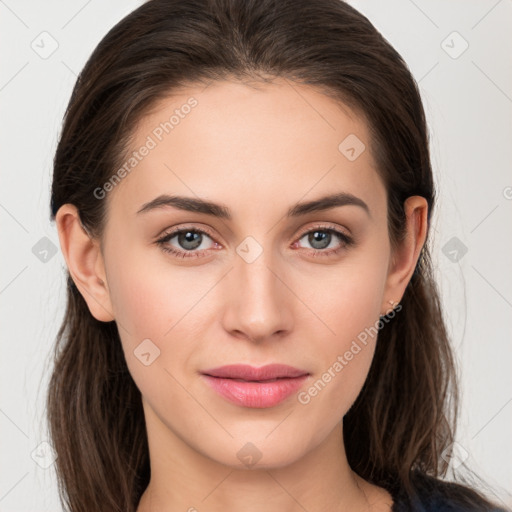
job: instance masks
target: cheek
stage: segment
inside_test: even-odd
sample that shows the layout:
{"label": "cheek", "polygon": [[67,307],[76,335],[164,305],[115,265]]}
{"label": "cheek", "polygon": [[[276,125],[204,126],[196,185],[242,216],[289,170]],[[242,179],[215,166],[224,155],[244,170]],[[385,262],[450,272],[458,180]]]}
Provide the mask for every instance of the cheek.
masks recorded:
{"label": "cheek", "polygon": [[132,377],[143,394],[147,396],[154,396],[165,389],[170,400],[175,392],[179,392],[180,386],[172,377],[182,380],[181,375],[194,365],[190,362],[200,349],[198,344],[205,326],[204,318],[208,315],[209,299],[208,292],[212,290],[220,278],[212,272],[202,274],[193,268],[182,268],[174,267],[156,254],[154,258],[127,254],[122,257],[117,254],[117,259],[108,274],[110,296],[127,365]]}
{"label": "cheek", "polygon": [[[379,318],[386,275],[387,261],[370,252],[358,258],[357,263],[338,267],[334,272],[331,267],[329,278],[318,276],[317,280],[308,280],[310,289],[315,291],[308,296],[312,308],[326,327],[320,330],[324,334],[316,337],[316,353],[320,364],[317,368],[315,378],[303,397],[303,403],[315,403],[319,408],[346,412],[357,397],[366,379],[373,357],[378,334]],[[323,283],[322,287],[318,284],[311,288],[311,283]]]}
{"label": "cheek", "polygon": [[325,276],[319,276],[314,280],[308,280],[310,288],[309,299],[311,308],[315,311],[326,326],[324,330],[326,347],[331,347],[339,351],[344,349],[350,341],[372,326],[378,321],[382,305],[382,297],[386,276],[384,265],[366,258],[357,264],[349,264],[339,267],[335,270],[328,270],[329,274]]}
{"label": "cheek", "polygon": [[[313,416],[324,418],[325,423],[317,427],[329,430],[346,414],[360,393],[368,374],[374,354],[378,333],[378,313],[376,318],[370,312],[375,309],[375,301],[372,296],[368,296],[362,293],[361,289],[357,288],[349,300],[337,299],[337,306],[330,311],[331,315],[326,312],[326,318],[330,318],[329,325],[335,334],[330,333],[320,338],[315,351],[318,362],[314,376],[309,385],[298,397],[300,403],[305,405]],[[327,414],[329,421],[325,420]]]}
{"label": "cheek", "polygon": [[154,338],[157,342],[171,336],[187,322],[189,312],[197,308],[203,297],[215,284],[215,276],[206,274],[201,275],[192,268],[174,268],[161,257],[156,254],[149,256],[127,255],[119,258],[109,273],[109,291],[116,319],[125,329],[125,334],[134,341],[140,338]]}
{"label": "cheek", "polygon": [[[132,258],[128,255],[118,260],[119,264],[113,265],[109,275],[109,291],[113,309],[127,363],[135,381],[147,362],[156,361],[161,365],[167,354],[167,341],[174,336],[179,336],[186,324],[186,315],[201,295],[201,291],[195,288],[192,281],[186,279],[178,272],[167,276],[149,263],[143,264],[140,258]],[[179,345],[176,350],[181,350]]]}

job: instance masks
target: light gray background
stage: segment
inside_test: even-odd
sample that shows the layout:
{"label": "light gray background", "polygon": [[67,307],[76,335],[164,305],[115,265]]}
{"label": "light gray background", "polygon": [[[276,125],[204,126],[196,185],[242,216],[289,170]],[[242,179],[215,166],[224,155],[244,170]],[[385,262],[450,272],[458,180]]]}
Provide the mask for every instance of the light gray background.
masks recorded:
{"label": "light gray background", "polygon": [[[434,220],[434,253],[446,314],[461,372],[463,398],[455,465],[461,458],[488,482],[502,502],[512,507],[512,368],[511,319],[512,307],[512,172],[512,61],[512,0],[470,1],[354,0],[350,3],[363,12],[404,57],[420,85],[431,132],[433,166],[439,191],[438,210]],[[49,197],[53,157],[61,122],[77,74],[103,35],[121,18],[142,3],[135,1],[30,1],[0,0],[0,59],[1,158],[0,217],[2,248],[0,283],[1,346],[0,367],[0,511],[60,511],[52,460],[44,419],[44,402],[48,377],[48,356],[64,311],[64,266],[55,226],[49,222]],[[55,245],[56,254],[43,252]]]}

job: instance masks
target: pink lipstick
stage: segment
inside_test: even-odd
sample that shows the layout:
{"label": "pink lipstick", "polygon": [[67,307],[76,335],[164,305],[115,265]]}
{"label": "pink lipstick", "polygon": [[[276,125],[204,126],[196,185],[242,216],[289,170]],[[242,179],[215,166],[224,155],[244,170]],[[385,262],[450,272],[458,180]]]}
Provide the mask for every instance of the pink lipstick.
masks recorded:
{"label": "pink lipstick", "polygon": [[300,388],[309,375],[307,371],[297,369],[287,365],[272,364],[258,368],[247,365],[229,365],[202,371],[201,373],[212,389],[231,402],[245,407],[258,408],[265,408],[272,407],[283,401]]}

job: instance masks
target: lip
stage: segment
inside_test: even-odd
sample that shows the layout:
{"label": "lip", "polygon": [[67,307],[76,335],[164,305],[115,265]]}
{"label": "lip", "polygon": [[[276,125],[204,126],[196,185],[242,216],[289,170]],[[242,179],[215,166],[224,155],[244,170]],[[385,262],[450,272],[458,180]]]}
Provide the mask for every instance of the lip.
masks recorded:
{"label": "lip", "polygon": [[272,407],[282,402],[301,387],[310,374],[306,371],[286,365],[278,364],[272,364],[258,368],[247,365],[229,365],[202,371],[202,376],[212,389],[229,401],[238,405],[253,408],[265,408]]}
{"label": "lip", "polygon": [[308,375],[307,371],[298,369],[291,366],[280,364],[271,364],[260,367],[259,368],[244,364],[233,364],[206,370],[200,373],[214,377],[237,379],[241,379],[247,381],[255,381],[270,380],[280,378],[293,378]]}

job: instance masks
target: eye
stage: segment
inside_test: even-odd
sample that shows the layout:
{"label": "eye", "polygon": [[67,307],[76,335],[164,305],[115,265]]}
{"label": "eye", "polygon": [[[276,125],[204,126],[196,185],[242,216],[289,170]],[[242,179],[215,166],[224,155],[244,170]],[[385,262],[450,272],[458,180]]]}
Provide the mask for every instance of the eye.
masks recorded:
{"label": "eye", "polygon": [[[190,227],[177,229],[165,234],[155,242],[164,251],[180,258],[203,257],[205,252],[213,248],[217,249],[221,247],[212,237],[209,233],[202,229]],[[353,239],[344,233],[331,227],[322,226],[318,226],[303,233],[297,241],[292,244],[292,248],[303,248],[315,257],[319,256],[326,257],[334,255],[354,244]],[[300,243],[304,239],[312,248],[304,248]],[[210,245],[206,242],[210,239]]]}
{"label": "eye", "polygon": [[342,232],[330,227],[319,226],[302,234],[298,241],[294,244],[295,248],[300,241],[304,240],[311,246],[312,256],[330,256],[338,253],[349,246],[353,245],[353,241],[351,237]]}
{"label": "eye", "polygon": [[[218,244],[212,240],[210,236],[206,231],[195,228],[184,228],[175,230],[167,234],[155,242],[161,247],[163,251],[170,253],[178,257],[186,258],[189,257],[200,257],[203,252],[213,247],[211,246],[204,247],[205,238],[210,239],[213,243],[214,246]],[[175,239],[175,245],[170,242]]]}

